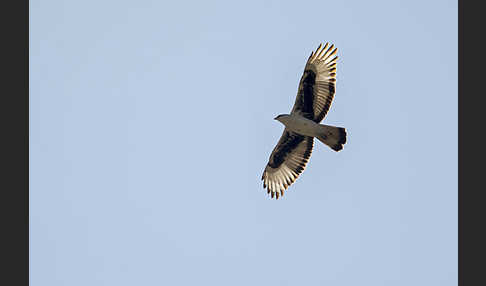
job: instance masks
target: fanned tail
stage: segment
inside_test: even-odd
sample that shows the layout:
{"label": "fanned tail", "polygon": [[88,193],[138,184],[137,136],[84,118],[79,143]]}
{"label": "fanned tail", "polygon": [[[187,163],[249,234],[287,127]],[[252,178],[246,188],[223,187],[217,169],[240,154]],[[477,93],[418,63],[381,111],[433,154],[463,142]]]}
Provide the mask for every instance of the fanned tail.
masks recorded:
{"label": "fanned tail", "polygon": [[346,142],[346,136],[347,136],[345,128],[332,126],[321,124],[319,124],[321,131],[319,135],[316,138],[326,145],[328,146],[335,151],[339,151],[343,149],[343,146]]}

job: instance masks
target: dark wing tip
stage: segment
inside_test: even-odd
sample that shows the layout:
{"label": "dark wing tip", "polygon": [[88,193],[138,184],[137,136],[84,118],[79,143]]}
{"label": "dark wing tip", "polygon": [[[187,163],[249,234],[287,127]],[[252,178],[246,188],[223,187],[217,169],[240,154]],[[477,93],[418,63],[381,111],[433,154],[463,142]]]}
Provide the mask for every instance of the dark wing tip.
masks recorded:
{"label": "dark wing tip", "polygon": [[278,197],[283,197],[284,193],[284,190],[280,190],[280,191],[271,192],[271,198],[275,198],[277,200],[280,198]]}

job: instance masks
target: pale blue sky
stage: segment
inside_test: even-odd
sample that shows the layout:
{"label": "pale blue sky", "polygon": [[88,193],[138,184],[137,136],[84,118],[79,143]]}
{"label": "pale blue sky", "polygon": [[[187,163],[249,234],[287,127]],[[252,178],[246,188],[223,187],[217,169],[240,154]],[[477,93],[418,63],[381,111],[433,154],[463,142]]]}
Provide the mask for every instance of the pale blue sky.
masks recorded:
{"label": "pale blue sky", "polygon": [[[457,1],[92,1],[34,1],[30,1],[30,277],[32,286],[165,285],[248,285],[453,286],[457,281]],[[279,201],[271,200],[261,186],[261,173],[284,127],[272,118],[290,111],[306,59],[319,43],[330,41],[338,47],[337,89],[334,102],[323,123],[347,127],[348,142],[339,154],[318,142],[306,170]]]}

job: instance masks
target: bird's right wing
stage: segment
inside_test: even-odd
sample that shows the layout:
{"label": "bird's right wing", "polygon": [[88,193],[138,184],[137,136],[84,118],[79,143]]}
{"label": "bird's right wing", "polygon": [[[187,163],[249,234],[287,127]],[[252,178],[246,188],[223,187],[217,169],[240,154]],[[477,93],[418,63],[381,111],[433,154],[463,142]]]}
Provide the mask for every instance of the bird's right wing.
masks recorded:
{"label": "bird's right wing", "polygon": [[283,195],[285,190],[293,183],[304,170],[312,152],[314,140],[313,137],[304,136],[285,129],[279,141],[270,155],[269,161],[262,175],[263,187],[267,188],[267,192],[270,193],[272,198],[275,196],[278,200],[279,195]]}
{"label": "bird's right wing", "polygon": [[327,113],[331,105],[335,92],[336,73],[337,49],[333,45],[329,46],[326,42],[326,46],[319,45],[315,52],[312,52],[308,59],[302,76],[300,81],[297,95],[292,112],[300,115],[316,122],[320,123]]}

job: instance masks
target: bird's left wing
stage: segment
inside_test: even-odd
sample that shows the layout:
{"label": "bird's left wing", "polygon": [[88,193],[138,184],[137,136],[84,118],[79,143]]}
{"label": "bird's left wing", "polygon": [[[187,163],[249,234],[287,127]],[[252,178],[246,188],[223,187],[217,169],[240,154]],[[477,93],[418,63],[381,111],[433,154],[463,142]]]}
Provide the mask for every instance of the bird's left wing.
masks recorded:
{"label": "bird's left wing", "polygon": [[281,194],[282,196],[285,190],[293,183],[304,170],[312,152],[314,142],[313,137],[304,136],[285,129],[279,141],[270,155],[269,161],[262,175],[263,187],[267,188],[267,192],[270,193],[272,198],[276,196],[277,200]]}
{"label": "bird's left wing", "polygon": [[332,44],[329,48],[327,42],[325,46],[319,45],[315,52],[312,52],[308,59],[302,76],[300,81],[297,96],[291,113],[297,113],[305,117],[318,123],[325,117],[331,105],[335,92],[337,56],[337,50]]}

